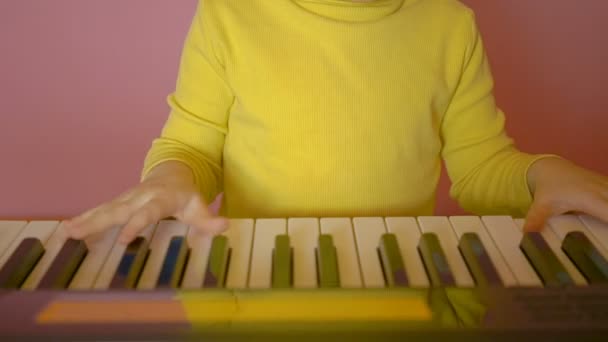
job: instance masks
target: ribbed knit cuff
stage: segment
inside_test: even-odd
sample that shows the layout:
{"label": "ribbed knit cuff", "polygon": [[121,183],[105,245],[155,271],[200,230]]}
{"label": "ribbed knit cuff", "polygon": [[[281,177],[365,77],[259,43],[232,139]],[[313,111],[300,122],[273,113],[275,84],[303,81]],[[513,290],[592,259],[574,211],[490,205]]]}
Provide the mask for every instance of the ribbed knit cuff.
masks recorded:
{"label": "ribbed knit cuff", "polygon": [[525,203],[521,203],[518,207],[522,213],[526,213],[534,199],[534,195],[531,190],[528,183],[528,173],[530,168],[536,161],[547,158],[562,158],[561,156],[554,154],[534,154],[532,155],[528,155],[523,162],[524,167],[523,172],[522,182],[520,186],[525,190]]}

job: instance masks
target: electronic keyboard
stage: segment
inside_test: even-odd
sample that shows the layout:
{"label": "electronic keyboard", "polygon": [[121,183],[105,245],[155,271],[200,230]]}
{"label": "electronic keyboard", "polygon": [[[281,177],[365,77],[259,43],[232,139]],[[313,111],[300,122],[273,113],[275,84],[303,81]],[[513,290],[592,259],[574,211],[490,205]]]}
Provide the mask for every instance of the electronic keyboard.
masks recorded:
{"label": "electronic keyboard", "polygon": [[584,215],[564,215],[552,218],[541,233],[522,233],[523,219],[506,216],[466,216],[282,218],[231,218],[229,228],[220,235],[206,236],[175,220],[165,219],[146,228],[128,246],[116,242],[121,226],[84,240],[69,239],[60,221],[0,221],[0,340],[38,339],[85,340],[265,340],[441,340],[517,340],[534,336],[554,340],[597,340],[608,331],[608,224]]}

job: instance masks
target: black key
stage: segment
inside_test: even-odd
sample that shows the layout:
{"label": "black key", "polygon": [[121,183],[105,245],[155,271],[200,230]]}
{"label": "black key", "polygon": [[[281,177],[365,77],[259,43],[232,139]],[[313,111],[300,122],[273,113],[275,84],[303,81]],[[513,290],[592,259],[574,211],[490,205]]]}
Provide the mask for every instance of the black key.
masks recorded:
{"label": "black key", "polygon": [[386,233],[381,236],[379,248],[378,249],[386,283],[388,287],[404,287],[408,286],[408,280],[397,240],[395,235],[391,233]]}
{"label": "black key", "polygon": [[467,232],[461,236],[458,247],[475,281],[478,286],[502,286],[503,283],[486,250],[477,234],[472,232]]}
{"label": "black key", "polygon": [[608,282],[608,263],[602,255],[600,254],[592,243],[583,232],[577,231],[570,231],[564,238],[561,248],[585,278],[589,284],[605,283]]}
{"label": "black key", "polygon": [[432,287],[455,286],[456,282],[448,263],[445,254],[435,233],[422,233],[418,247],[419,253],[421,256]]}
{"label": "black key", "polygon": [[83,240],[68,239],[64,244],[38,285],[38,289],[66,289],[69,285],[78,268],[86,256],[88,252],[87,246]]}
{"label": "black key", "polygon": [[0,271],[0,288],[9,289],[19,289],[23,283],[44,253],[44,247],[38,238],[26,238],[21,241],[19,245],[11,255]]}
{"label": "black key", "polygon": [[134,289],[136,286],[149,253],[148,243],[144,237],[139,236],[128,245],[118,266],[117,270],[110,284],[110,289]]}
{"label": "black key", "polygon": [[281,235],[277,235],[275,239],[275,247],[272,254],[272,288],[288,288],[292,286],[292,271],[293,267],[292,249],[290,246],[289,236],[283,234]]}
{"label": "black key", "polygon": [[596,266],[601,272],[604,276],[608,276],[608,263],[604,257],[599,253],[597,249],[593,248],[587,251],[587,255]]}
{"label": "black key", "polygon": [[187,243],[186,238],[182,236],[176,236],[171,239],[157,282],[157,288],[179,288],[189,254],[189,249]]}
{"label": "black key", "polygon": [[203,285],[204,288],[224,288],[225,280],[231,250],[230,250],[227,237],[222,235],[217,235],[213,239],[204,278]]}
{"label": "black key", "polygon": [[321,234],[318,239],[318,245],[315,252],[317,267],[317,272],[318,284],[320,288],[335,288],[340,287],[340,281],[338,264],[337,253],[336,249],[334,245],[332,236],[328,234]]}
{"label": "black key", "polygon": [[520,247],[542,281],[547,286],[551,286],[574,285],[574,282],[555,254],[539,232],[529,232],[524,234],[521,242]]}

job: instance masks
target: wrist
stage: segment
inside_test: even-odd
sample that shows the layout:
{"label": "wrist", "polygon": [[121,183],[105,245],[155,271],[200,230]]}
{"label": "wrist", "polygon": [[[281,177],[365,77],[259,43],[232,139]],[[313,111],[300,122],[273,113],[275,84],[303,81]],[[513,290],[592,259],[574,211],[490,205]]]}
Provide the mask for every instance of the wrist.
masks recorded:
{"label": "wrist", "polygon": [[146,182],[162,180],[164,182],[175,182],[196,184],[194,174],[191,168],[183,162],[176,160],[169,160],[160,163],[152,168],[144,177],[141,181]]}
{"label": "wrist", "polygon": [[527,170],[526,175],[527,184],[529,189],[532,195],[536,190],[539,179],[547,175],[547,170],[553,167],[558,164],[562,163],[566,160],[558,156],[552,155],[544,155],[530,164]]}

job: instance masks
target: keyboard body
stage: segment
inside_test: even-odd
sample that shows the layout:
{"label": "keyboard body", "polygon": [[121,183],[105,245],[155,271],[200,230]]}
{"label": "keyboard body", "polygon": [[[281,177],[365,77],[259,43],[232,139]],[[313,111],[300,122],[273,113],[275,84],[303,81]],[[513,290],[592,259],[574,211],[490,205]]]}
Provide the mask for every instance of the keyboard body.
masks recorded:
{"label": "keyboard body", "polygon": [[[201,235],[176,221],[164,220],[147,228],[140,236],[148,248],[135,282],[127,286],[125,269],[129,248],[115,242],[119,227],[67,249],[68,241],[59,221],[0,221],[0,283],[13,262],[26,260],[25,240],[35,241],[41,250],[17,285],[0,288],[0,340],[149,341],[182,340],[239,341],[283,340],[416,341],[459,340],[516,341],[538,338],[554,341],[603,341],[608,331],[608,277],[603,275],[608,252],[608,228],[606,224],[586,216],[566,215],[552,219],[542,234],[537,249],[533,238],[526,240],[521,230],[524,221],[506,216],[315,218],[232,219],[224,240]],[[80,247],[85,248],[64,286],[44,286],[57,270],[58,259],[77,256]],[[565,241],[576,241],[573,232],[581,234],[594,248],[585,262],[577,259]],[[475,242],[484,248],[478,259],[468,259],[463,243],[469,232],[477,238],[467,246],[478,252]],[[330,237],[332,254],[320,254],[322,236]],[[333,273],[325,273],[327,260],[333,261]],[[215,269],[217,260],[224,260],[221,272]],[[561,269],[546,266],[558,259]],[[544,248],[552,253],[554,259],[544,258]],[[29,243],[27,253],[38,250]],[[492,283],[492,273],[501,283]]]}
{"label": "keyboard body", "polygon": [[[539,338],[549,341],[604,341],[608,330],[608,292],[606,287],[578,287],[565,289],[509,288],[464,289],[460,288],[426,289],[352,290],[335,291],[329,290],[287,290],[190,291],[156,290],[147,293],[143,291],[65,291],[5,292],[0,295],[0,336],[3,341],[36,340],[91,341],[109,340],[122,341],[178,341],[189,340],[234,341],[314,340],[323,341],[347,340],[352,341],[465,341],[518,341]],[[361,315],[347,315],[338,319],[292,319],[283,319],[279,316],[252,318],[253,314],[239,311],[239,304],[252,305],[257,302],[276,306],[279,300],[283,308],[278,311],[297,310],[303,298],[307,300],[321,299],[335,303],[345,296],[354,302],[391,300],[401,303],[410,301],[415,308],[401,307],[402,312],[394,317],[376,317]],[[137,317],[129,316],[130,313],[139,313]],[[209,308],[216,308],[216,312],[208,312]],[[141,310],[151,310],[146,314],[141,314]],[[395,311],[394,307],[386,310]]]}

